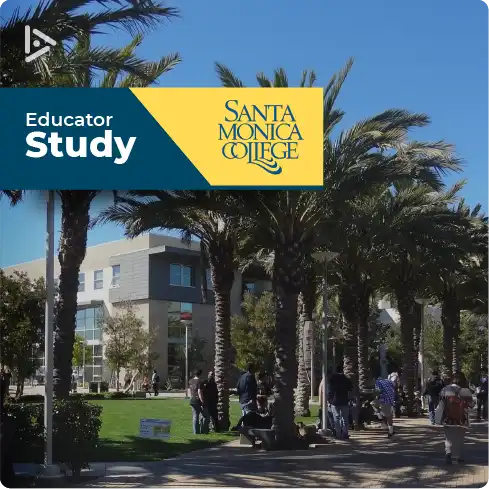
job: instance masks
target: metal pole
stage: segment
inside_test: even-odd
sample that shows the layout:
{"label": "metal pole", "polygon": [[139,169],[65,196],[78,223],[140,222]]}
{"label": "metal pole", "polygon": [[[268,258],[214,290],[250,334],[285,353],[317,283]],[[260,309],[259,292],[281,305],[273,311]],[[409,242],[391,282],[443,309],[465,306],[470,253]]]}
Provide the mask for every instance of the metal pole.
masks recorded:
{"label": "metal pole", "polygon": [[327,377],[327,363],[328,359],[327,354],[327,327],[328,305],[327,282],[327,258],[324,263],[323,292],[323,325],[322,348],[322,354],[323,358],[322,367],[323,393],[322,406],[322,429],[327,430],[327,392],[328,388]]}
{"label": "metal pole", "polygon": [[189,361],[188,346],[188,333],[189,327],[190,326],[186,325],[185,330],[185,387],[185,397],[187,400],[188,396],[188,390],[189,370],[189,364],[188,359]]}
{"label": "metal pole", "polygon": [[314,325],[314,321],[311,321],[310,336],[311,334],[311,347],[310,370],[310,380],[311,392],[310,396],[312,401],[312,399],[315,391],[315,371],[314,364],[315,350]]}
{"label": "metal pole", "polygon": [[421,316],[420,339],[420,346],[419,344],[420,352],[420,366],[421,388],[421,394],[422,404],[423,410],[425,407],[425,399],[424,395],[425,389],[425,366],[424,357],[425,359],[424,350],[424,340],[425,318],[425,301],[421,305]]}
{"label": "metal pole", "polygon": [[82,378],[83,388],[85,388],[85,353],[86,343],[86,339],[84,339],[83,346],[83,355]]}
{"label": "metal pole", "polygon": [[55,196],[54,191],[48,191],[47,208],[46,245],[46,294],[45,325],[45,387],[44,410],[45,444],[44,462],[46,466],[51,466],[53,462],[52,454],[53,410],[53,330],[54,308],[54,204]]}

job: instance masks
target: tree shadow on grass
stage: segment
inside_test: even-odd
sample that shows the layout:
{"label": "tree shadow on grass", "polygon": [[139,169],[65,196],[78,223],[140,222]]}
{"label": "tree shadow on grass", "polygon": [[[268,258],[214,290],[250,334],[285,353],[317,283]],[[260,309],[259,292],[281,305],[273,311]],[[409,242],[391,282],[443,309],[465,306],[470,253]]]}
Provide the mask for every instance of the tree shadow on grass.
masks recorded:
{"label": "tree shadow on grass", "polygon": [[168,440],[148,439],[135,436],[128,436],[123,440],[101,439],[98,447],[92,458],[92,462],[153,461],[159,461],[197,450],[208,448],[231,441],[237,437],[232,433],[219,433],[218,437],[208,437],[200,439],[194,439]]}

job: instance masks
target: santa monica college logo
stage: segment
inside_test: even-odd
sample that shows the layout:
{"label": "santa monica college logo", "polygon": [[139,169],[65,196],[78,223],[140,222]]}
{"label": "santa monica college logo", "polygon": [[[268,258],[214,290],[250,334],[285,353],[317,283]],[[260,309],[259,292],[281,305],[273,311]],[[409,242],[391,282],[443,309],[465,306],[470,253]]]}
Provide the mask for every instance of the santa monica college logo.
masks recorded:
{"label": "santa monica college logo", "polygon": [[222,155],[228,159],[244,160],[248,163],[256,165],[270,174],[277,175],[282,172],[281,160],[294,160],[299,157],[298,150],[299,141],[303,140],[290,105],[240,105],[239,100],[229,100],[225,102],[226,115],[223,122],[219,124],[219,141],[226,141],[222,147]]}

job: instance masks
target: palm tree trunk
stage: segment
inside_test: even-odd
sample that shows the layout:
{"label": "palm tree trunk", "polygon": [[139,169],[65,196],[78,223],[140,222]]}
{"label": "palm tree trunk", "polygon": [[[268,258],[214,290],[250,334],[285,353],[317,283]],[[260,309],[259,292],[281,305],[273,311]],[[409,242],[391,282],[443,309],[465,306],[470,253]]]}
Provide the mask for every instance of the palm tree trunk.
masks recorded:
{"label": "palm tree trunk", "polygon": [[398,287],[395,291],[401,323],[402,363],[403,361],[402,376],[402,382],[404,390],[406,394],[407,402],[407,412],[408,416],[413,416],[415,377],[414,358],[417,365],[418,360],[417,354],[414,350],[414,331],[416,327],[417,316],[415,308],[416,304],[413,292],[402,287]]}
{"label": "palm tree trunk", "polygon": [[448,296],[443,299],[442,306],[441,319],[443,327],[443,355],[442,376],[450,378],[453,370],[453,357],[454,335],[454,330],[456,322],[456,310],[454,307],[454,299]]}
{"label": "palm tree trunk", "polygon": [[359,388],[361,392],[371,387],[372,381],[371,369],[369,367],[369,353],[368,349],[369,341],[369,328],[370,306],[370,294],[368,290],[364,290],[364,294],[359,294],[358,299],[358,370]]}
{"label": "palm tree trunk", "polygon": [[340,289],[339,303],[344,321],[344,334],[343,332],[345,346],[343,363],[344,373],[350,380],[354,387],[354,394],[358,395],[358,327],[357,300],[355,292],[349,285],[343,285]]}
{"label": "palm tree trunk", "polygon": [[297,374],[296,349],[296,323],[298,294],[290,293],[278,284],[276,288],[276,328],[275,332],[276,362],[274,386],[275,412],[273,422],[273,427],[275,431],[277,446],[284,448],[293,447],[296,437],[294,418],[294,385]]}
{"label": "palm tree trunk", "polygon": [[60,265],[59,292],[58,301],[56,305],[55,323],[54,368],[53,374],[54,380],[54,392],[57,398],[65,398],[69,396],[71,381],[73,348],[75,337],[78,285],[80,267],[86,253],[87,237],[89,222],[89,211],[91,202],[96,195],[95,191],[60,191],[62,206],[61,236],[59,245],[58,258]]}
{"label": "palm tree trunk", "polygon": [[455,303],[454,308],[453,321],[453,330],[452,353],[452,373],[454,374],[460,370],[460,360],[459,356],[460,344],[460,309]]}
{"label": "palm tree trunk", "polygon": [[310,320],[306,307],[303,293],[300,293],[298,300],[298,368],[297,387],[295,393],[295,416],[310,416],[309,402],[310,386],[310,381],[307,372],[306,363],[306,359],[308,356],[306,349],[311,347],[309,338],[305,338],[305,322]]}
{"label": "palm tree trunk", "polygon": [[218,390],[218,416],[219,430],[226,431],[230,428],[229,400],[229,374],[231,366],[231,312],[230,303],[231,291],[234,280],[233,255],[233,248],[226,250],[221,249],[219,253],[209,256],[214,290],[215,310],[215,378]]}

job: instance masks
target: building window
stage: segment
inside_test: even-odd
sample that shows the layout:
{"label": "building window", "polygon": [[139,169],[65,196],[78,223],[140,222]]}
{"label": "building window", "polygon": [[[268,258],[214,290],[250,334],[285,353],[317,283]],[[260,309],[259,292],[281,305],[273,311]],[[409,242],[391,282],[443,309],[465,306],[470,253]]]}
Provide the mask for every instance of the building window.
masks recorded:
{"label": "building window", "polygon": [[170,264],[170,285],[178,286],[193,287],[194,285],[194,276],[192,267],[178,264]]}
{"label": "building window", "polygon": [[78,280],[79,278],[78,292],[84,292],[85,290],[85,274],[84,272],[80,272],[79,275]]}
{"label": "building window", "polygon": [[213,286],[211,270],[209,267],[206,271],[206,278],[207,290],[213,290]]}
{"label": "building window", "polygon": [[174,340],[181,340],[185,338],[187,326],[191,332],[192,322],[192,303],[169,302],[168,307],[168,335],[169,341]]}
{"label": "building window", "polygon": [[114,287],[119,287],[120,285],[120,265],[116,265],[112,266],[112,277],[111,286]]}
{"label": "building window", "polygon": [[184,358],[185,353],[185,349],[184,345],[178,344],[168,344],[168,365],[169,369],[174,368],[179,366],[182,358]]}
{"label": "building window", "polygon": [[103,306],[83,309],[78,310],[76,316],[76,334],[78,334],[87,340],[101,340],[102,336],[103,308]]}
{"label": "building window", "polygon": [[256,292],[256,284],[253,282],[245,282],[244,285],[244,291],[253,294],[257,293]]}
{"label": "building window", "polygon": [[104,289],[103,288],[103,270],[95,270],[94,273],[94,290]]}

